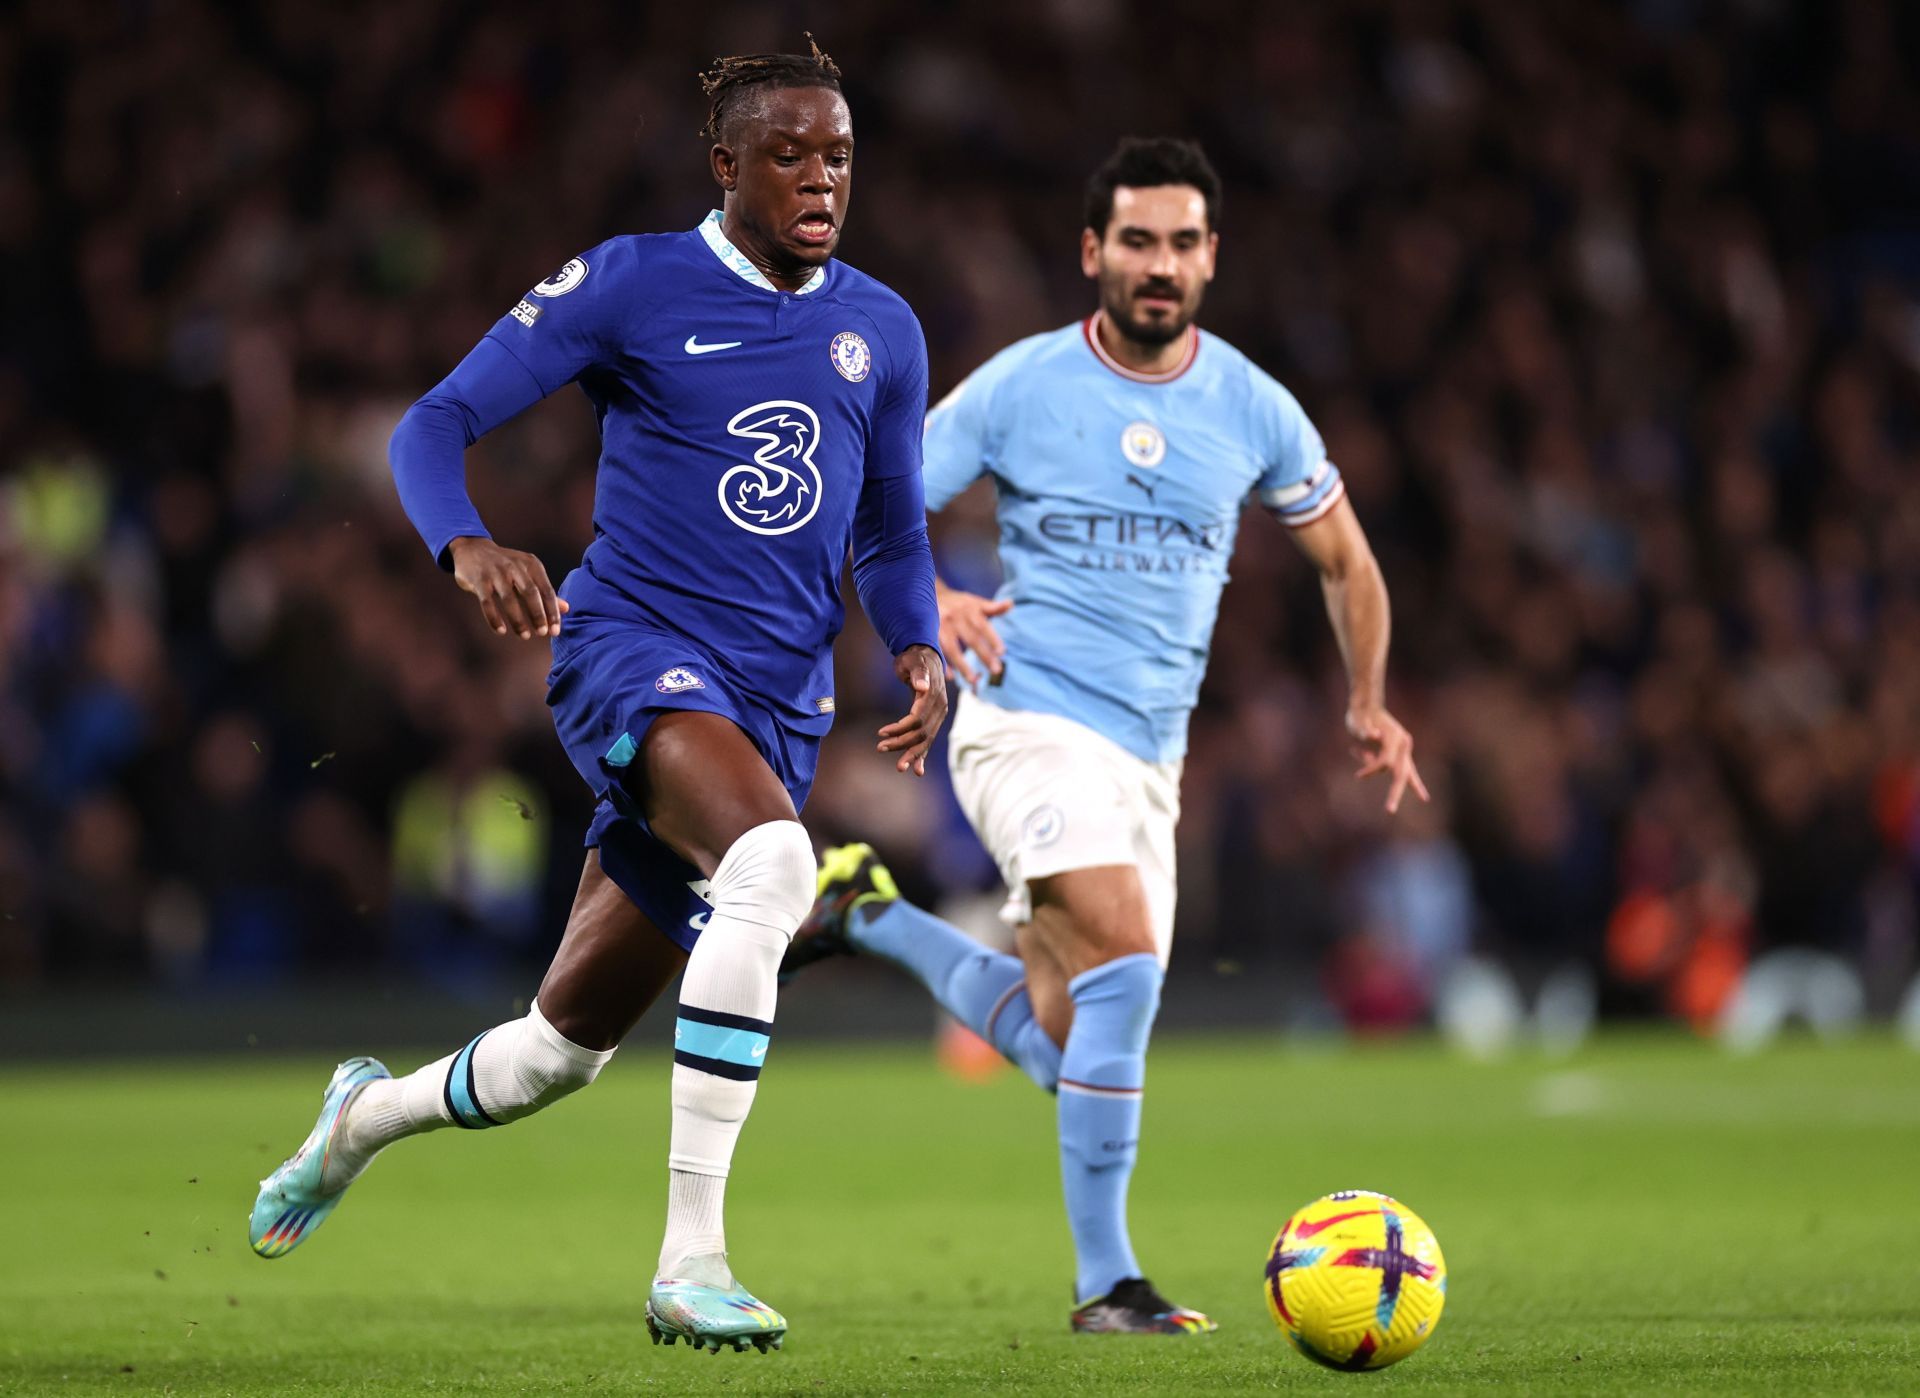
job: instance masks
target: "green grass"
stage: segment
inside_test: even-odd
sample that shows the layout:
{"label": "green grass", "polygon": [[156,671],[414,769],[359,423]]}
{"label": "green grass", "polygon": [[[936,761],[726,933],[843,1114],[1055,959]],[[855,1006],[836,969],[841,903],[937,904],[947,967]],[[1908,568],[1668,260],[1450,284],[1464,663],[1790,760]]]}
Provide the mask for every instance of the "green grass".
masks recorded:
{"label": "green grass", "polygon": [[[1215,1315],[1222,1331],[1207,1340],[1074,1339],[1064,1331],[1070,1272],[1047,1100],[1014,1076],[973,1087],[940,1076],[923,1047],[776,1049],[733,1181],[730,1220],[735,1266],[794,1326],[783,1354],[707,1356],[649,1345],[640,1315],[662,1218],[668,1075],[657,1049],[624,1053],[594,1088],[541,1119],[486,1133],[445,1132],[392,1150],[314,1240],[273,1264],[248,1253],[244,1225],[256,1184],[308,1128],[329,1064],[243,1060],[16,1069],[0,1072],[0,1393],[1218,1393],[1362,1386],[1532,1391],[1897,1392],[1920,1384],[1920,1058],[1881,1039],[1827,1050],[1800,1043],[1745,1061],[1664,1037],[1611,1041],[1566,1064],[1466,1065],[1426,1045],[1319,1054],[1246,1039],[1168,1041],[1156,1047],[1134,1212],[1136,1244],[1165,1292]],[[1379,1376],[1328,1375],[1290,1353],[1264,1312],[1259,1275],[1271,1234],[1292,1207],[1353,1184],[1395,1192],[1434,1225],[1450,1263],[1450,1305],[1426,1350]]]}

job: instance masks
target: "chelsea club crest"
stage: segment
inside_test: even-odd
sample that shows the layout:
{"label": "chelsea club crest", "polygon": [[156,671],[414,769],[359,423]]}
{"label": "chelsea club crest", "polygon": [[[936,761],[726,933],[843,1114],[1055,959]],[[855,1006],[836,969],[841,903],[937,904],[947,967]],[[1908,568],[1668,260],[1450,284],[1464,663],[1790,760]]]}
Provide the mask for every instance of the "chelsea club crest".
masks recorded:
{"label": "chelsea club crest", "polygon": [[862,336],[852,331],[846,331],[837,335],[830,344],[830,358],[834,367],[844,379],[856,383],[863,381],[870,373],[871,357],[868,345]]}
{"label": "chelsea club crest", "polygon": [[690,670],[684,667],[673,667],[662,674],[655,682],[656,689],[663,694],[672,694],[705,687],[703,681]]}

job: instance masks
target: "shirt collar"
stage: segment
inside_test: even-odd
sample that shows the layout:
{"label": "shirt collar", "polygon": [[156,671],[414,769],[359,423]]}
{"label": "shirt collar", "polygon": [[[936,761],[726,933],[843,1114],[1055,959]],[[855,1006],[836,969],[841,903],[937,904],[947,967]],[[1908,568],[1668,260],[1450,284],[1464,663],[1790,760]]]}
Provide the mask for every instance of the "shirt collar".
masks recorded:
{"label": "shirt collar", "polygon": [[[723,214],[718,210],[712,210],[699,226],[699,231],[709,247],[722,263],[748,283],[767,291],[779,290],[721,231]],[[801,287],[792,294],[803,295],[819,290],[826,281],[826,270],[823,266]]]}

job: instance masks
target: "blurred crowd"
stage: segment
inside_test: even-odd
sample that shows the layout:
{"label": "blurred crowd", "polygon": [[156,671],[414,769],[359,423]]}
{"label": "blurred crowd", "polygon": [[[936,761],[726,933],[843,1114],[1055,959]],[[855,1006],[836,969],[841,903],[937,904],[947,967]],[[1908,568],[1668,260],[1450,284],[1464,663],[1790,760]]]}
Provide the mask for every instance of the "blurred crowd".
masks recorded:
{"label": "blurred crowd", "polygon": [[[1122,133],[1197,136],[1227,179],[1220,272],[1202,319],[1290,385],[1322,428],[1384,567],[1396,608],[1390,703],[1412,730],[1434,800],[1390,820],[1350,772],[1340,668],[1312,573],[1271,520],[1246,520],[1185,772],[1178,967],[1194,974],[1287,974],[1358,1026],[1412,1024],[1462,956],[1495,957],[1523,981],[1583,965],[1618,1009],[1710,1022],[1756,954],[1806,945],[1844,956],[1883,1006],[1912,974],[1920,877],[1920,80],[1920,12],[1887,0],[1666,0],[1538,6],[1494,0],[1363,0],[1166,7],[1109,0],[671,6],[24,0],[0,13],[0,792],[0,985],[112,978],[251,985],[380,964],[455,983],[524,972],[556,941],[577,874],[588,799],[553,739],[543,700],[544,644],[501,641],[432,562],[398,510],[384,455],[391,426],[535,280],[610,233],[691,227],[713,204],[696,73],[714,54],[799,47],[809,26],[844,68],[861,151],[844,257],[899,289],[925,323],[937,396],[1002,345],[1090,310],[1076,255],[1081,182]],[[995,878],[939,781],[907,782],[871,753],[870,729],[902,707],[885,658],[856,616],[840,650],[840,719],[806,818],[820,839],[873,834],[912,892],[934,901],[982,892]],[[498,537],[566,573],[589,537],[595,429],[585,398],[566,391],[469,453],[472,491]],[[976,490],[935,526],[949,577],[992,585],[991,498]]]}

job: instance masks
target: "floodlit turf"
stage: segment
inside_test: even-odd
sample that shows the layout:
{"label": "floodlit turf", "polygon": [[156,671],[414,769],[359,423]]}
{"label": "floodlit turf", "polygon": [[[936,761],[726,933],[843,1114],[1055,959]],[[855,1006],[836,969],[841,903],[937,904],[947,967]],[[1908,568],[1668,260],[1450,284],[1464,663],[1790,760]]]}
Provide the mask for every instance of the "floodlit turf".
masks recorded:
{"label": "floodlit turf", "polygon": [[[312,1241],[274,1263],[250,1255],[244,1229],[256,1182],[308,1129],[330,1064],[249,1060],[0,1070],[0,1391],[230,1393],[1216,1393],[1331,1387],[1608,1391],[1899,1392],[1920,1387],[1920,1058],[1882,1039],[1828,1050],[1801,1043],[1744,1061],[1674,1038],[1611,1041],[1567,1063],[1465,1064],[1424,1045],[1332,1054],[1227,1038],[1157,1044],[1151,1063],[1144,1160],[1135,1183],[1135,1241],[1167,1294],[1213,1313],[1223,1328],[1206,1339],[1073,1338],[1065,1330],[1070,1269],[1055,1177],[1050,1102],[1011,1074],[983,1088],[948,1081],[919,1044],[876,1049],[777,1045],[732,1185],[732,1239],[738,1272],[794,1326],[784,1353],[710,1356],[649,1345],[640,1316],[663,1210],[668,1072],[656,1049],[623,1054],[594,1088],[542,1118],[483,1134],[449,1130],[391,1151]],[[1290,1353],[1263,1310],[1259,1273],[1270,1236],[1294,1205],[1355,1184],[1399,1194],[1435,1227],[1451,1266],[1450,1304],[1432,1343],[1381,1375],[1328,1375]]]}

